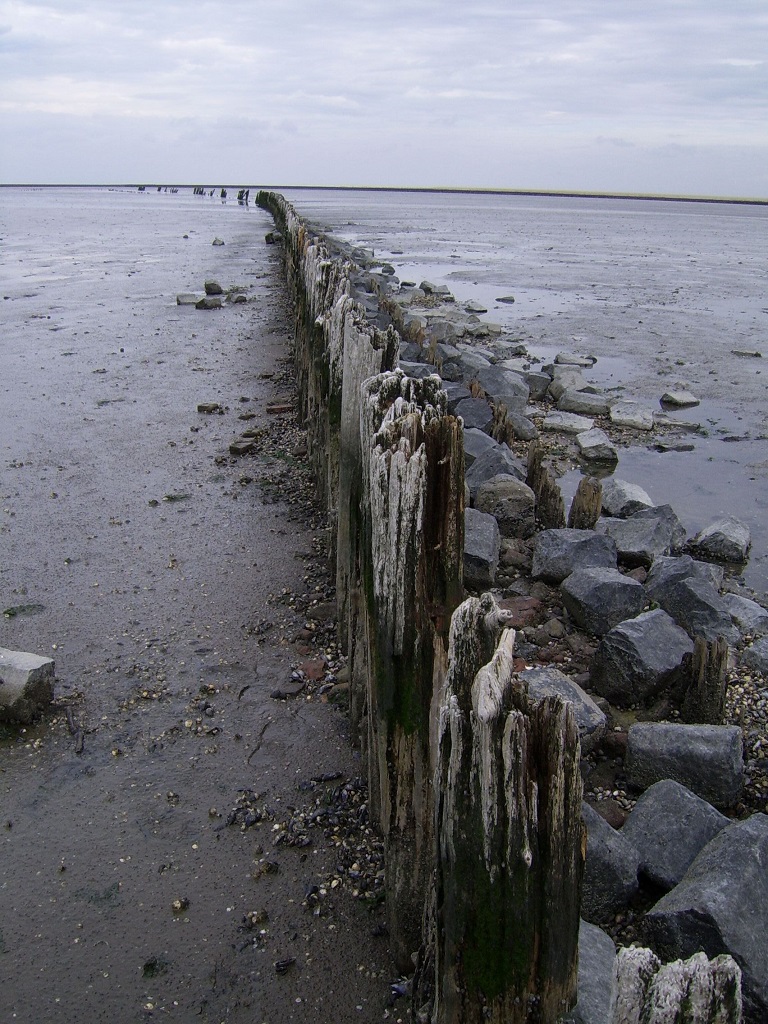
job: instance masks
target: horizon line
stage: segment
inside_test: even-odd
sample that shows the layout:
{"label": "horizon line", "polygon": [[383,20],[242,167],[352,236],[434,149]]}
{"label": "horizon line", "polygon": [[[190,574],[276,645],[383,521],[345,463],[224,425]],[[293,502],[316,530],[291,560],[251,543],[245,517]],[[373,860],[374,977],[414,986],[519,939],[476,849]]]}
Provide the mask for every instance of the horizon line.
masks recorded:
{"label": "horizon line", "polygon": [[[429,194],[488,195],[567,198],[622,199],[649,201],[732,204],[741,205],[768,205],[768,198],[696,194],[626,192],[619,191],[574,189],[514,188],[474,186],[339,185],[285,184],[263,184],[259,185],[222,182],[215,185],[199,186],[207,189],[248,189],[252,191],[308,190],[319,191],[419,193]],[[198,187],[195,183],[185,182],[135,182],[54,183],[50,182],[18,182],[0,183],[0,188],[121,188],[161,190],[167,188],[193,188]]]}

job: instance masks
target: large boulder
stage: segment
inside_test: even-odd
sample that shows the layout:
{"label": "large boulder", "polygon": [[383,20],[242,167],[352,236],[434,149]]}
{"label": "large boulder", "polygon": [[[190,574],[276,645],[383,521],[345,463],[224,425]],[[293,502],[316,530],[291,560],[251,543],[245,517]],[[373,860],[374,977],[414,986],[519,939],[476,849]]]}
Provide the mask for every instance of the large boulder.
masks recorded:
{"label": "large boulder", "polygon": [[654,424],[653,413],[636,402],[623,400],[612,405],[610,409],[610,418],[612,423],[617,426],[636,430],[649,431],[653,430]]}
{"label": "large boulder", "polygon": [[508,474],[499,474],[484,482],[478,488],[474,507],[495,517],[502,537],[530,538],[535,532],[535,494],[527,484]]}
{"label": "large boulder", "polygon": [[590,418],[567,412],[555,411],[546,416],[542,425],[542,430],[570,434],[580,434],[590,431],[594,425],[594,421]]}
{"label": "large boulder", "polygon": [[668,685],[675,682],[686,654],[693,653],[693,643],[687,633],[662,609],[655,609],[619,623],[603,636],[593,657],[590,669],[590,685],[594,691],[619,707],[645,704]]}
{"label": "large boulder", "polygon": [[711,642],[722,636],[731,646],[739,640],[739,632],[732,622],[730,612],[727,605],[712,584],[697,578],[688,578],[666,584],[658,585],[648,588],[649,596],[662,608],[693,638],[700,636]]}
{"label": "large boulder", "polygon": [[578,942],[578,965],[577,1002],[574,1008],[559,1019],[561,1024],[612,1024],[612,991],[616,946],[610,936],[597,926],[581,919]]}
{"label": "large boulder", "polygon": [[569,366],[552,366],[553,378],[548,388],[548,393],[556,403],[567,390],[584,390],[589,387],[589,383],[578,368]]}
{"label": "large boulder", "polygon": [[487,480],[501,474],[511,475],[522,481],[526,480],[526,470],[520,459],[514,455],[506,444],[499,444],[478,456],[466,473],[465,479],[473,502],[476,497],[480,486]]}
{"label": "large boulder", "polygon": [[493,424],[493,409],[485,399],[469,397],[459,401],[455,408],[455,415],[462,418],[465,428],[477,428],[489,434]]}
{"label": "large boulder", "polygon": [[624,518],[644,509],[653,507],[653,501],[644,489],[639,486],[613,476],[609,476],[602,481],[602,513],[606,516],[618,518]]}
{"label": "large boulder", "polygon": [[465,585],[478,591],[494,586],[500,551],[500,533],[495,517],[472,508],[466,508],[465,514],[464,577]]}
{"label": "large boulder", "polygon": [[582,917],[595,925],[610,921],[617,912],[624,909],[638,891],[639,854],[628,840],[603,819],[588,803],[582,803],[582,816],[587,829],[587,847],[582,896]]}
{"label": "large boulder", "polygon": [[733,620],[743,634],[760,635],[768,632],[768,610],[755,601],[733,593],[725,593],[723,599]]}
{"label": "large boulder", "polygon": [[529,388],[523,377],[518,373],[495,366],[477,371],[476,378],[485,393],[495,405],[503,403],[510,412],[524,412],[529,396]]}
{"label": "large boulder", "polygon": [[768,677],[768,637],[763,637],[744,648],[741,655],[741,663],[745,666]]}
{"label": "large boulder", "polygon": [[657,594],[665,587],[680,580],[689,579],[698,579],[711,584],[715,589],[719,589],[722,584],[724,575],[722,567],[693,559],[690,555],[656,557],[645,581],[646,590],[653,601],[657,601]]}
{"label": "large boulder", "polygon": [[620,622],[638,615],[646,605],[646,595],[641,583],[612,568],[577,569],[561,583],[561,594],[564,605],[576,625],[597,636],[605,634]]}
{"label": "large boulder", "polygon": [[698,854],[717,834],[730,824],[730,819],[685,787],[671,779],[665,779],[653,785],[641,795],[621,830],[623,835],[638,851],[640,858],[640,873],[665,890],[669,890],[679,883]]}
{"label": "large boulder", "polygon": [[575,682],[557,669],[549,667],[536,667],[522,671],[519,679],[527,684],[530,697],[536,700],[552,695],[558,695],[571,703],[580,736],[582,755],[592,751],[604,734],[606,726],[606,716],[589,695]]}
{"label": "large boulder", "polygon": [[618,451],[604,431],[599,428],[593,428],[575,436],[580,455],[583,459],[594,462],[613,463],[618,462]]}
{"label": "large boulder", "polygon": [[635,789],[644,790],[665,778],[676,781],[718,808],[732,807],[739,798],[743,782],[742,734],[739,726],[694,725],[671,723],[636,723],[629,728],[625,766],[628,783]]}
{"label": "large boulder", "polygon": [[557,401],[557,410],[574,413],[579,415],[592,416],[603,416],[608,414],[610,410],[610,401],[605,395],[597,394],[592,394],[586,391],[567,388]]}
{"label": "large boulder", "polygon": [[612,537],[616,542],[620,560],[634,566],[650,566],[657,557],[676,553],[680,550],[686,539],[686,532],[670,505],[663,505],[641,509],[624,518],[602,517],[595,526],[598,532],[605,533]]}
{"label": "large boulder", "polygon": [[474,427],[470,428],[465,427],[463,435],[465,458],[465,467],[468,469],[479,456],[496,447],[498,443],[484,431]]}
{"label": "large boulder", "polygon": [[765,944],[768,925],[768,815],[756,814],[743,821],[735,822],[720,832],[699,854],[680,883],[648,912],[644,922],[645,939],[663,959],[687,958],[701,949],[710,958],[726,952],[735,959],[742,971],[745,1024],[764,1024],[768,1019],[768,958]]}
{"label": "large boulder", "polygon": [[463,384],[452,381],[444,380],[443,385],[443,389],[446,393],[448,411],[455,415],[458,406],[460,402],[471,397],[471,392]]}
{"label": "large boulder", "polygon": [[542,531],[535,538],[531,573],[534,578],[550,583],[560,583],[577,569],[590,568],[616,568],[617,552],[615,543],[611,538],[599,535],[591,531],[561,528]]}
{"label": "large boulder", "polygon": [[741,563],[747,561],[751,541],[750,532],[747,526],[736,518],[728,516],[719,519],[702,530],[695,536],[690,545],[693,552],[704,557],[724,562]]}
{"label": "large boulder", "polygon": [[0,647],[0,720],[23,724],[29,724],[52,704],[54,689],[55,665],[52,659],[25,652],[15,651]]}

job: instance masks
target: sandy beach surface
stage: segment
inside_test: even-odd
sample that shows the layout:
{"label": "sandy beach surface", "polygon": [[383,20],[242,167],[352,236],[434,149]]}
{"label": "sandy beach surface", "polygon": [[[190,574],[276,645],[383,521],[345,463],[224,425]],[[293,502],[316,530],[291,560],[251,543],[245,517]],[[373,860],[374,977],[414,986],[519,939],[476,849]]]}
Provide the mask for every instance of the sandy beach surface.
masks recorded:
{"label": "sandy beach surface", "polygon": [[[287,357],[292,325],[278,252],[263,243],[272,221],[258,209],[167,194],[23,195],[11,209],[4,193],[4,328],[0,345],[0,611],[0,646],[54,657],[57,677],[55,713],[32,728],[0,733],[0,987],[3,1021],[286,1021],[369,1021],[382,1019],[393,975],[376,901],[355,897],[356,842],[366,828],[357,761],[346,734],[344,713],[319,694],[336,663],[322,517],[313,507],[293,414],[268,412],[267,407],[292,402],[293,380]],[[176,304],[176,293],[202,289],[207,277],[243,290],[248,302],[206,312]],[[290,846],[288,822],[318,806],[337,810],[348,797],[355,811],[320,817],[301,833],[307,845]],[[294,698],[273,699],[299,663],[319,677]],[[260,435],[250,456],[232,457],[228,444],[250,425]],[[196,412],[206,402],[222,406],[221,415]]]}

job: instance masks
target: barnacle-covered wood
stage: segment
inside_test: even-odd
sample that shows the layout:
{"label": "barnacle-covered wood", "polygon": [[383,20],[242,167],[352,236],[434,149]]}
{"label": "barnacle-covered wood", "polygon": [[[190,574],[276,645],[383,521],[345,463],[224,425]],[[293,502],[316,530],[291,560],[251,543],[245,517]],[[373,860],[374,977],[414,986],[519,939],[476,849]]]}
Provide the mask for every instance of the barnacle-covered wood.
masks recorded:
{"label": "barnacle-covered wood", "polygon": [[439,1024],[519,1024],[530,1020],[553,1021],[574,1004],[576,993],[577,941],[584,844],[581,811],[582,786],[579,771],[579,740],[571,705],[554,696],[533,703],[513,671],[514,631],[504,629],[494,654],[484,662],[493,634],[504,622],[486,594],[482,601],[469,600],[456,611],[451,629],[448,677],[440,709],[438,729],[436,915],[436,994],[433,1018]]}
{"label": "barnacle-covered wood", "polygon": [[684,698],[682,710],[683,720],[692,723],[721,725],[724,721],[728,671],[729,648],[726,640],[721,637],[710,643],[702,637],[695,637],[693,654],[686,657],[689,682]]}
{"label": "barnacle-covered wood", "polygon": [[464,465],[461,423],[447,412],[447,400],[438,378],[410,379],[399,370],[370,379],[362,387],[361,424],[363,511],[358,558],[365,613],[357,628],[364,634],[354,646],[350,678],[359,678],[355,651],[365,658],[364,672],[367,676],[367,744],[370,784],[370,807],[383,832],[386,850],[387,896],[391,947],[402,969],[412,970],[411,954],[420,946],[422,912],[432,866],[433,834],[432,774],[434,765],[430,741],[430,725],[436,689],[444,678],[450,616],[462,597]]}
{"label": "barnacle-covered wood", "polygon": [[534,492],[536,500],[536,516],[543,529],[555,529],[564,528],[566,524],[565,507],[561,491],[556,481],[543,462],[545,450],[539,441],[530,441],[528,453],[526,482]]}
{"label": "barnacle-covered wood", "polygon": [[678,960],[663,966],[651,950],[640,948],[625,948],[618,951],[614,969],[614,986],[611,1024],[742,1024],[741,970],[731,956],[722,954],[709,961],[705,953],[699,952],[686,961]]}

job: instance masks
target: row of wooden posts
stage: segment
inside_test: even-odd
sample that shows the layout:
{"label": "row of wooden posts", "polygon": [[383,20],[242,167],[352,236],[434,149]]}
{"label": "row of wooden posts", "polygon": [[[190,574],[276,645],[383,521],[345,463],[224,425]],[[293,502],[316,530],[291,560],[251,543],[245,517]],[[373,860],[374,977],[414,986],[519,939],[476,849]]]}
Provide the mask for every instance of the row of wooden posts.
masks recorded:
{"label": "row of wooden posts", "polygon": [[[437,378],[411,379],[396,369],[400,337],[393,326],[382,329],[371,323],[354,293],[355,268],[310,230],[282,195],[260,191],[256,201],[272,214],[284,241],[285,270],[296,302],[295,356],[301,418],[306,427],[318,490],[330,514],[330,545],[336,564],[339,629],[348,657],[352,724],[368,762],[370,814],[385,840],[387,917],[392,951],[400,971],[414,976],[413,999],[415,1018],[438,1024],[554,1022],[576,1002],[580,897],[585,853],[579,737],[570,704],[555,696],[533,703],[513,671],[514,632],[491,594],[465,600],[462,579],[464,539],[464,454],[461,422],[447,411],[446,396]],[[653,972],[632,962],[623,967],[623,992],[647,992]],[[639,1021],[631,1009],[615,1022]]]}

